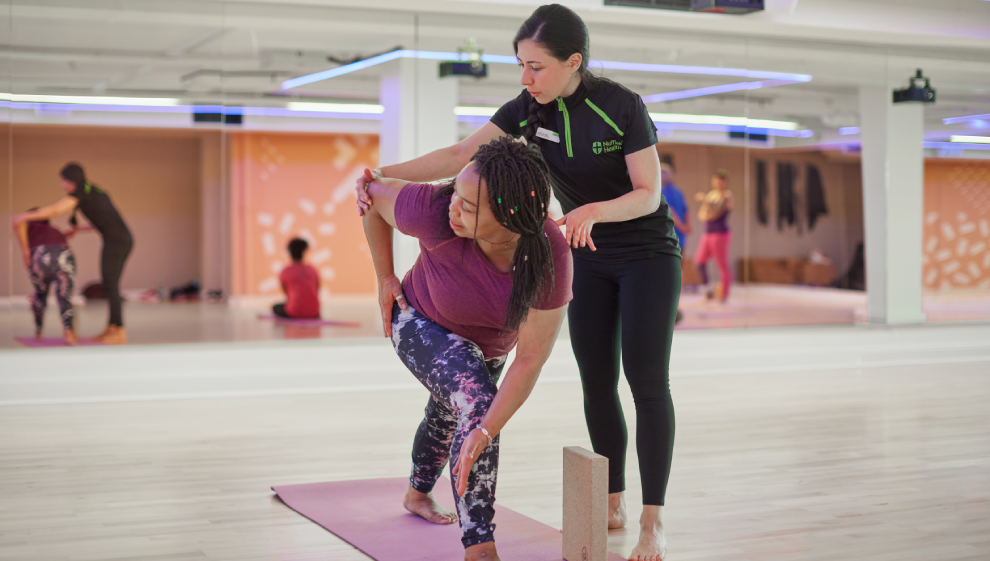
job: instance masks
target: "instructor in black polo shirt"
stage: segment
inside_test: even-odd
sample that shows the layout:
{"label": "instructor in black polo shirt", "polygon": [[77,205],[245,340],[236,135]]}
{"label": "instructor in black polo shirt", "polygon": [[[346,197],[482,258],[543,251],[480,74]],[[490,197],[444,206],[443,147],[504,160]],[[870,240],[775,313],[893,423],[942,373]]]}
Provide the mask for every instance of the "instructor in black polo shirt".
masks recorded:
{"label": "instructor in black polo shirt", "polygon": [[[670,469],[675,422],[668,380],[670,350],[680,289],[680,252],[672,218],[661,193],[660,166],[656,150],[656,129],[640,96],[620,85],[588,72],[589,40],[587,28],[576,13],[558,4],[539,7],[523,24],[513,41],[525,88],[518,97],[502,106],[491,120],[464,141],[416,159],[379,170],[383,176],[430,182],[455,175],[469,160],[479,146],[503,135],[522,136],[539,145],[552,174],[553,190],[567,215],[559,223],[565,226],[574,261],[573,299],[567,312],[571,342],[579,366],[584,392],[584,409],[594,451],[609,458],[609,527],[616,528],[626,524],[624,471],[627,434],[618,392],[620,358],[634,397],[637,417],[636,441],[645,507],[640,518],[640,540],[628,559],[640,561],[660,561],[666,548],[660,518]],[[372,203],[362,188],[372,174],[357,180],[359,206],[365,208]]]}
{"label": "instructor in black polo shirt", "polygon": [[[133,247],[133,239],[129,229],[106,192],[88,181],[82,167],[75,163],[69,163],[62,168],[60,175],[66,196],[52,204],[34,211],[21,214],[14,218],[15,223],[26,220],[45,220],[67,212],[73,212],[70,221],[74,231],[97,230],[102,237],[101,270],[102,282],[109,309],[108,327],[95,339],[108,344],[126,344],[126,333],[123,326],[122,299],[120,292],[120,281],[126,261]],[[81,211],[92,226],[77,227],[76,211]]]}

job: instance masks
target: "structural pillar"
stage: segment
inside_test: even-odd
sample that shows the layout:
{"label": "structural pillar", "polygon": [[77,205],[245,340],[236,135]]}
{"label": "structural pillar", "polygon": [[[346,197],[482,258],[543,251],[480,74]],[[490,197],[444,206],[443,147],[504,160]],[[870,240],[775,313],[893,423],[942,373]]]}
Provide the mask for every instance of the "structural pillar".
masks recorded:
{"label": "structural pillar", "polygon": [[[408,58],[401,58],[384,65],[380,85],[380,102],[384,108],[379,137],[380,166],[400,163],[455,144],[458,140],[456,116],[454,112],[458,99],[457,79],[452,77],[439,78],[439,61]],[[414,263],[419,253],[418,241],[397,232],[393,243],[396,275],[401,279]]]}
{"label": "structural pillar", "polygon": [[864,205],[866,282],[869,322],[889,325],[923,323],[926,319],[921,310],[924,153],[923,152],[924,108],[922,103],[892,103],[892,88],[885,86],[865,86],[860,89],[860,131],[862,142],[862,164]]}

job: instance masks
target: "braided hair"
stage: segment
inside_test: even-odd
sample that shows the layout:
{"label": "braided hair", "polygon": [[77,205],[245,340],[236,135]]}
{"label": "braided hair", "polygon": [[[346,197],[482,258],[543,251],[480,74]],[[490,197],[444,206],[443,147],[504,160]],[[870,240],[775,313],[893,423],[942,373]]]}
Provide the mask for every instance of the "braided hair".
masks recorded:
{"label": "braided hair", "polygon": [[[520,235],[512,264],[513,282],[503,332],[516,331],[524,321],[544,286],[553,287],[554,271],[552,250],[544,229],[551,197],[549,169],[538,147],[506,137],[500,137],[480,147],[473,157],[479,177],[478,198],[480,203],[481,180],[486,182],[488,193],[488,201],[496,220],[507,229]],[[455,190],[452,183],[436,192],[436,196],[449,198]]]}
{"label": "braided hair", "polygon": [[[600,79],[591,73],[588,67],[590,58],[589,35],[588,30],[582,19],[573,10],[558,4],[542,5],[535,10],[519,29],[513,41],[514,52],[518,53],[518,43],[524,40],[531,40],[538,44],[552,56],[561,61],[566,61],[575,53],[580,54],[582,58],[579,71],[583,82],[591,88]],[[540,103],[533,97],[528,105],[527,123],[522,135],[531,143],[540,144],[542,140],[535,136],[538,129],[544,122],[546,106]]]}

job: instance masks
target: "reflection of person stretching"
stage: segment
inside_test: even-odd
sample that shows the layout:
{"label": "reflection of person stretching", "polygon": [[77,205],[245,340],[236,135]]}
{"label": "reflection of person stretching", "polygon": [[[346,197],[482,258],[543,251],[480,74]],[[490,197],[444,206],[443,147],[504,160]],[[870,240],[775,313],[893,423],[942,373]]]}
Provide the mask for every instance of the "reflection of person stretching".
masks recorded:
{"label": "reflection of person stretching", "polygon": [[293,238],[287,246],[293,263],[283,269],[280,275],[281,286],[287,297],[285,304],[275,304],[272,309],[275,315],[283,318],[316,319],[320,318],[319,285],[319,275],[315,268],[304,262],[304,256],[309,247],[309,243],[300,238]]}
{"label": "reflection of person stretching", "polygon": [[54,283],[56,299],[59,305],[65,343],[73,346],[78,342],[73,326],[74,312],[71,302],[71,298],[76,267],[74,256],[67,243],[66,237],[62,232],[51,226],[48,220],[38,221],[21,221],[15,225],[15,231],[34,290],[31,300],[36,329],[35,338],[41,340],[44,317],[50,288]]}
{"label": "reflection of person stretching", "polygon": [[719,272],[721,292],[718,296],[723,303],[729,296],[732,279],[728,256],[731,234],[728,224],[728,216],[733,207],[733,195],[727,188],[728,173],[723,170],[717,170],[711,178],[711,190],[706,194],[696,193],[696,200],[702,203],[698,213],[699,220],[705,224],[705,231],[700,239],[695,258],[703,283],[706,287],[706,296],[710,299],[716,296],[717,291],[710,286],[706,262],[710,257],[714,258]]}
{"label": "reflection of person stretching", "polygon": [[[120,280],[124,266],[133,246],[133,241],[130,231],[106,193],[100,188],[88,182],[82,167],[75,163],[69,163],[61,169],[62,188],[68,194],[54,204],[13,217],[15,224],[32,220],[45,220],[67,212],[73,212],[70,222],[74,227],[72,232],[96,229],[100,233],[103,240],[101,259],[101,274],[104,291],[109,307],[109,319],[107,329],[94,339],[110,344],[126,344],[126,333],[123,326],[122,311],[122,298],[120,294]],[[93,226],[77,227],[76,211],[80,211]]]}
{"label": "reflection of person stretching", "polygon": [[[567,244],[555,223],[546,216],[551,194],[548,169],[537,148],[503,137],[482,146],[453,182],[441,187],[380,178],[380,173],[368,174],[359,186],[365,229],[379,281],[379,294],[384,328],[401,360],[432,394],[413,444],[413,466],[404,505],[407,510],[433,523],[460,523],[466,560],[497,560],[493,520],[500,431],[528,397],[553,346],[571,296],[572,264]],[[401,284],[393,273],[392,228],[419,239],[421,253]],[[449,458],[452,465],[451,474],[457,513],[448,511],[434,502],[431,492]],[[517,354],[500,387],[496,386],[508,353],[515,345]]]}

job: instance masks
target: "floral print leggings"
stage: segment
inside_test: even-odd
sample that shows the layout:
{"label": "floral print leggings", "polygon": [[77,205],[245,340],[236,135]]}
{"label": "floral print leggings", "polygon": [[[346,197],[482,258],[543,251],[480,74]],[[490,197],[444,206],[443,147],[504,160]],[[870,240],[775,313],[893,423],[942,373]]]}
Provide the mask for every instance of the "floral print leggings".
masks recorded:
{"label": "floral print leggings", "polygon": [[74,311],[70,300],[76,269],[74,256],[69,248],[59,245],[41,245],[31,249],[31,263],[29,274],[34,290],[31,300],[32,309],[35,322],[36,332],[41,334],[50,286],[55,283],[55,292],[60,310],[62,323],[65,330],[71,330],[73,326]]}
{"label": "floral print leggings", "polygon": [[[457,458],[464,438],[480,424],[497,392],[496,384],[506,361],[505,356],[487,360],[476,344],[444,328],[411,308],[403,312],[396,303],[392,311],[392,343],[400,359],[432,394],[413,444],[410,484],[416,491],[430,493],[448,461]],[[465,548],[494,540],[494,527],[493,523],[499,440],[497,435],[490,446],[482,452],[470,471],[466,492],[462,498],[457,495],[452,476],[451,483]]]}

